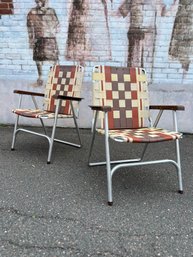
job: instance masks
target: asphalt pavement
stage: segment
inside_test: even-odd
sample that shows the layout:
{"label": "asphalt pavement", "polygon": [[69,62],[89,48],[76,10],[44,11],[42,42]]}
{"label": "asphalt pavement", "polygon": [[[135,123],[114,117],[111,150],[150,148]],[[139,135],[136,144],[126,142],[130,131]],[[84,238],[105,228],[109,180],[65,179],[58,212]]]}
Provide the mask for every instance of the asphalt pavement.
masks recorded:
{"label": "asphalt pavement", "polygon": [[[113,180],[113,206],[107,206],[107,192],[105,167],[88,167],[87,161],[91,132],[87,129],[81,129],[81,134],[83,146],[80,150],[66,145],[56,144],[54,146],[52,162],[49,166],[46,162],[48,146],[46,139],[23,133],[18,134],[15,152],[10,150],[13,130],[13,126],[0,126],[0,257],[74,257],[78,256],[85,257],[167,257],[188,257],[193,256],[193,135],[186,133],[180,141],[180,145],[184,190],[184,194],[178,194],[178,183],[176,169],[170,164],[163,164],[141,167],[125,168],[115,173]],[[175,146],[173,142],[165,142],[158,144],[153,144],[147,149],[146,159],[173,158]],[[142,146],[129,144],[112,142],[112,159],[119,154],[119,158],[137,157]],[[97,136],[93,160],[104,160],[103,137]],[[71,129],[60,129],[56,130],[58,137],[64,136],[68,140],[75,139],[75,131]],[[38,131],[41,128],[34,128]]]}

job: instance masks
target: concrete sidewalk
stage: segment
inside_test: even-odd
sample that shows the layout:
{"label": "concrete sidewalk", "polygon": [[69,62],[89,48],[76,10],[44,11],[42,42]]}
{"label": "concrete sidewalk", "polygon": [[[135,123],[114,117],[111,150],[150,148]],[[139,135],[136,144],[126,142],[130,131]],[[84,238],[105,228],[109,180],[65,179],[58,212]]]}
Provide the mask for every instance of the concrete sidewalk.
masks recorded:
{"label": "concrete sidewalk", "polygon": [[[13,127],[0,127],[0,257],[56,257],[71,256],[92,257],[105,256],[112,257],[116,256],[135,257],[188,257],[193,256],[193,135],[186,134],[180,142],[184,189],[184,195],[177,194],[178,186],[177,175],[173,166],[169,164],[163,165],[130,168],[118,172],[114,175],[113,188],[114,205],[110,208],[106,203],[107,195],[105,167],[88,167],[87,160],[90,137],[90,131],[85,129],[81,133],[84,146],[80,149],[56,144],[53,151],[53,163],[49,165],[46,164],[48,144],[45,139],[22,133],[18,135],[15,152],[10,151]],[[156,159],[164,157],[169,158],[174,156],[174,146],[172,142],[154,144],[148,148],[146,158],[150,157]],[[135,157],[140,149],[137,145],[134,150],[130,145],[113,143],[112,159],[117,151],[120,157],[124,157],[128,148],[130,157]],[[103,152],[100,147],[104,138],[98,137],[95,154],[98,159],[103,159]],[[70,138],[74,137],[74,130],[65,129],[65,137]],[[62,136],[64,130],[60,129],[56,133]]]}

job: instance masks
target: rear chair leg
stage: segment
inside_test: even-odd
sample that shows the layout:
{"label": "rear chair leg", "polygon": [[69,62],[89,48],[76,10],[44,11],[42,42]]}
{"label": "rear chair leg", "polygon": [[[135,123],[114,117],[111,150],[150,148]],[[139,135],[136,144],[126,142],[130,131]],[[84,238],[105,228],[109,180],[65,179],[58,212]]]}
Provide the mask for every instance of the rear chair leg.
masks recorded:
{"label": "rear chair leg", "polygon": [[50,164],[51,163],[51,159],[53,146],[55,134],[57,122],[58,115],[60,104],[60,100],[58,100],[55,112],[54,124],[53,125],[52,131],[51,138],[49,138],[49,148],[48,155],[47,164]]}

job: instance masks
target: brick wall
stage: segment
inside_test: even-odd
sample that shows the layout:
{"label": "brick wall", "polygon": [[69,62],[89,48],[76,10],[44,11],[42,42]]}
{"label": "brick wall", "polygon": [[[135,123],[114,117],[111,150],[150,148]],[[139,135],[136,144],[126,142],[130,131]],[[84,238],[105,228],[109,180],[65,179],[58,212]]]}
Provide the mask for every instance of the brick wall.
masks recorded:
{"label": "brick wall", "polygon": [[[192,18],[193,8],[191,1],[179,0],[132,0],[129,10],[127,0],[107,0],[105,6],[104,1],[98,0],[84,0],[80,1],[60,0],[48,0],[48,6],[54,9],[60,26],[53,28],[57,42],[59,52],[58,57],[61,64],[67,63],[71,64],[80,63],[85,66],[85,89],[86,101],[90,99],[91,89],[91,72],[94,65],[99,63],[102,64],[122,66],[130,65],[135,66],[144,66],[147,71],[149,79],[152,85],[163,85],[164,91],[172,85],[176,85],[184,91],[187,85],[192,85],[193,77],[192,61],[193,57],[192,41],[191,41],[193,30]],[[27,86],[37,86],[38,72],[34,58],[33,49],[32,45],[30,49],[29,30],[29,23],[27,24],[27,16],[30,10],[36,6],[35,0],[14,0],[13,2],[6,0],[0,0],[0,14],[13,14],[11,15],[1,15],[0,24],[0,86],[8,86],[14,84],[23,86],[27,82]],[[42,78],[45,84],[48,71],[53,62],[51,61],[45,61],[43,65]],[[49,26],[54,25],[51,22]],[[82,7],[79,3],[83,3]]]}
{"label": "brick wall", "polygon": [[[106,63],[119,66],[122,65],[142,64],[147,70],[150,80],[155,83],[165,82],[174,83],[183,79],[183,83],[191,83],[193,78],[192,65],[190,64],[187,70],[184,71],[181,61],[183,57],[177,57],[169,55],[169,47],[176,14],[180,4],[176,0],[173,6],[172,1],[164,0],[161,4],[156,1],[147,1],[147,4],[141,4],[142,0],[134,1],[131,11],[123,10],[119,0],[107,1],[107,6],[102,5],[101,0],[95,1],[90,1],[90,6],[85,8],[85,14],[79,19],[79,25],[85,24],[86,32],[86,40],[89,41],[87,48],[87,52],[82,50],[78,44],[74,54],[72,49],[69,50],[66,45],[69,41],[68,34],[68,23],[72,14],[72,1],[50,0],[48,5],[55,9],[60,25],[56,35],[59,51],[59,58],[60,62],[77,62],[81,61],[87,67],[86,69],[89,73],[93,65],[97,63]],[[0,58],[1,71],[0,76],[5,78],[8,74],[13,78],[18,76],[35,78],[37,71],[35,63],[33,60],[33,51],[29,48],[29,44],[27,26],[27,15],[30,9],[35,6],[35,1],[27,0],[23,1],[19,0],[13,3],[9,0],[0,0],[0,14],[9,14],[13,13],[13,5],[14,3],[14,15],[2,15],[0,22],[0,43],[1,47]],[[136,54],[143,50],[143,61],[140,60],[128,61],[134,59]],[[141,12],[143,16],[143,22],[138,24],[137,12]],[[45,73],[50,65],[48,62],[43,68]],[[137,39],[137,37],[144,37],[144,42]],[[193,51],[188,53],[190,60],[192,57]],[[184,22],[183,17],[178,19],[179,22]],[[80,49],[79,56],[77,58],[77,49]],[[166,13],[162,15],[163,5]],[[182,28],[186,29],[186,25],[183,23]],[[189,4],[189,9],[192,9],[192,4]],[[128,53],[128,42],[129,44],[130,53]],[[135,58],[142,58],[140,54]],[[193,29],[188,28],[190,33]],[[134,29],[139,26],[141,29]],[[185,46],[187,42],[182,42]],[[136,5],[138,9],[135,12]]]}
{"label": "brick wall", "polygon": [[13,13],[13,1],[11,0],[0,0],[0,15],[14,14]]}

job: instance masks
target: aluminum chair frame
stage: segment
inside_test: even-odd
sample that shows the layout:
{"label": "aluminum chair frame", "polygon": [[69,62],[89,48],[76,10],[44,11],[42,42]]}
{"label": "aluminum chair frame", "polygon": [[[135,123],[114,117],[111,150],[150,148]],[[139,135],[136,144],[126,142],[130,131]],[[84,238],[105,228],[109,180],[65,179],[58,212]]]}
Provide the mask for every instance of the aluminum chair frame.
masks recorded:
{"label": "aluminum chair frame", "polygon": [[[176,153],[176,160],[169,159],[165,159],[148,161],[142,161],[145,154],[147,147],[150,143],[145,143],[144,149],[143,149],[141,157],[136,159],[120,160],[112,161],[110,157],[109,134],[109,129],[108,112],[112,110],[111,106],[90,106],[94,113],[94,118],[92,122],[92,136],[89,153],[88,160],[88,165],[93,166],[106,165],[107,178],[108,200],[108,205],[113,205],[112,182],[112,178],[115,172],[120,169],[125,167],[129,167],[147,165],[167,163],[171,164],[176,168],[178,176],[178,180],[179,188],[178,192],[181,194],[183,193],[183,185],[182,180],[181,163],[180,156],[179,139],[175,139]],[[95,139],[96,131],[96,126],[99,112],[104,112],[104,117],[105,125],[104,123],[105,137],[105,151],[106,161],[98,162],[92,162],[91,159]],[[178,105],[169,105],[165,106],[159,105],[150,105],[148,109],[155,110],[159,110],[158,114],[154,123],[152,127],[156,127],[162,115],[164,110],[171,110],[173,113],[173,118],[174,128],[175,132],[178,132],[177,115],[177,111],[181,111],[184,110],[184,106]]]}
{"label": "aluminum chair frame", "polygon": [[[53,125],[51,135],[49,136],[46,130],[43,119],[44,120],[48,118],[46,117],[41,117],[37,119],[39,119],[43,129],[44,134],[35,132],[35,131],[18,127],[19,125],[19,119],[21,115],[16,114],[17,116],[15,122],[13,136],[11,147],[11,151],[15,150],[16,137],[19,132],[23,132],[31,134],[42,137],[47,139],[49,144],[48,155],[47,160],[47,164],[50,164],[52,155],[53,147],[54,142],[69,145],[74,147],[81,148],[82,144],[78,125],[77,121],[78,115],[75,111],[73,104],[74,100],[75,102],[79,102],[84,98],[78,97],[60,95],[56,95],[52,97],[57,101],[54,117],[53,120]],[[59,110],[62,101],[67,101],[67,99],[70,103],[70,105],[72,113],[72,117],[65,117],[68,118],[73,118],[74,123],[76,130],[78,138],[78,143],[74,143],[67,141],[62,140],[55,138],[55,134],[56,130],[59,112]],[[15,93],[20,95],[18,109],[20,109],[22,104],[22,99],[24,95],[26,95],[31,96],[35,109],[39,110],[38,105],[35,96],[40,97],[45,97],[45,94],[41,93],[32,92],[19,90],[14,90],[14,94]],[[80,66],[82,70],[83,70],[83,66]]]}

